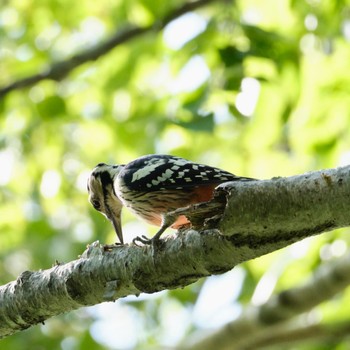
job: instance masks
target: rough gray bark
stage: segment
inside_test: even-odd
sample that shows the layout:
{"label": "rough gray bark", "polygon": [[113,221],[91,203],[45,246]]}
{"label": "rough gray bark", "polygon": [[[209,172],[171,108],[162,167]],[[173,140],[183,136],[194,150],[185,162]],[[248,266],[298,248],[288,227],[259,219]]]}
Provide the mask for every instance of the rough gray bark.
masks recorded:
{"label": "rough gray bark", "polygon": [[[55,315],[85,306],[113,300],[129,295],[137,295],[142,292],[151,293],[166,289],[181,288],[203,277],[228,271],[241,262],[260,256],[288,245],[303,238],[329,230],[350,225],[350,166],[291,177],[260,181],[227,183],[219,187],[216,208],[213,212],[217,218],[218,208],[222,208],[222,196],[227,197],[227,206],[216,228],[204,229],[190,230],[180,234],[175,238],[170,237],[155,251],[149,246],[140,247],[133,245],[119,246],[111,250],[106,250],[97,242],[90,246],[83,254],[80,259],[45,270],[34,272],[27,271],[21,274],[17,280],[0,287],[0,337],[4,337],[43,321]],[[190,216],[197,220],[195,210]],[[208,224],[213,228],[213,219]]]}

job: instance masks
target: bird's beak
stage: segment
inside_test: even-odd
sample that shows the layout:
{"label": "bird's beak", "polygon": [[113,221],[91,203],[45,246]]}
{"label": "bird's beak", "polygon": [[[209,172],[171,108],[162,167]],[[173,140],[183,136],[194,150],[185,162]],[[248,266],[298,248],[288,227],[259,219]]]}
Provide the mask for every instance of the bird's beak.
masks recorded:
{"label": "bird's beak", "polygon": [[121,244],[124,244],[122,231],[121,220],[122,204],[118,201],[114,200],[114,201],[109,199],[112,198],[107,196],[104,199],[104,203],[105,213],[106,217],[110,220],[113,226],[117,236]]}
{"label": "bird's beak", "polygon": [[110,220],[111,220],[112,223],[117,236],[121,244],[124,244],[122,231],[121,222],[121,212],[118,213],[120,214],[116,216],[112,216]]}

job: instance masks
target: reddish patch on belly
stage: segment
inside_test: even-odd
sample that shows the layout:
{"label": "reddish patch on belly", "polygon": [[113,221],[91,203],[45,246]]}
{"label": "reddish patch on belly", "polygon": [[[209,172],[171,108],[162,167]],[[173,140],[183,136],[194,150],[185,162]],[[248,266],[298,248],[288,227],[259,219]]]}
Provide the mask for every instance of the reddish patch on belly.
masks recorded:
{"label": "reddish patch on belly", "polygon": [[[184,207],[187,205],[200,203],[209,201],[212,199],[214,190],[217,184],[212,184],[198,187],[190,193],[186,201],[183,206]],[[177,229],[185,225],[190,224],[190,221],[184,215],[180,215],[176,220],[170,227]],[[152,217],[150,218],[143,217],[149,224],[161,227],[162,223],[162,214],[155,214],[155,212]]]}
{"label": "reddish patch on belly", "polygon": [[177,229],[185,225],[191,224],[190,223],[190,222],[184,215],[180,215],[177,219],[173,225],[171,225],[171,228]]}
{"label": "reddish patch on belly", "polygon": [[[177,229],[185,225],[191,224],[190,223],[190,221],[184,215],[180,215],[176,220],[170,227],[176,229]],[[156,216],[158,217],[154,217],[150,220],[148,219],[146,220],[149,224],[160,227],[162,223],[162,219],[161,216]]]}

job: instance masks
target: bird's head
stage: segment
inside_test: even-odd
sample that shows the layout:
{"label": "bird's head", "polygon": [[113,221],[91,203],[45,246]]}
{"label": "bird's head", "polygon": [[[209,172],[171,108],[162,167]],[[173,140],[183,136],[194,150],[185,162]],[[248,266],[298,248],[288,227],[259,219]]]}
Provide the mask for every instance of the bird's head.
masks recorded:
{"label": "bird's head", "polygon": [[112,223],[116,233],[121,243],[124,244],[123,239],[121,223],[121,216],[122,204],[115,192],[113,184],[120,171],[123,169],[124,165],[108,165],[100,162],[93,170],[88,178],[87,187],[89,194],[89,201],[95,209],[105,215]]}

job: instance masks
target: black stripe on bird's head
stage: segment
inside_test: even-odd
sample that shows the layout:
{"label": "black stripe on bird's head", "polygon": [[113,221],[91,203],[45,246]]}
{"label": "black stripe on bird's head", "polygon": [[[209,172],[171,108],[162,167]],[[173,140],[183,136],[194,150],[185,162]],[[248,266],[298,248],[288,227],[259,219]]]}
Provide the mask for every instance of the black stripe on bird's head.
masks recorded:
{"label": "black stripe on bird's head", "polygon": [[122,165],[108,165],[104,163],[99,163],[93,170],[90,175],[87,182],[87,187],[89,194],[89,201],[95,209],[107,217],[112,223],[118,237],[122,244],[123,240],[121,226],[121,216],[122,204],[115,192],[113,184],[115,179],[123,167]]}

